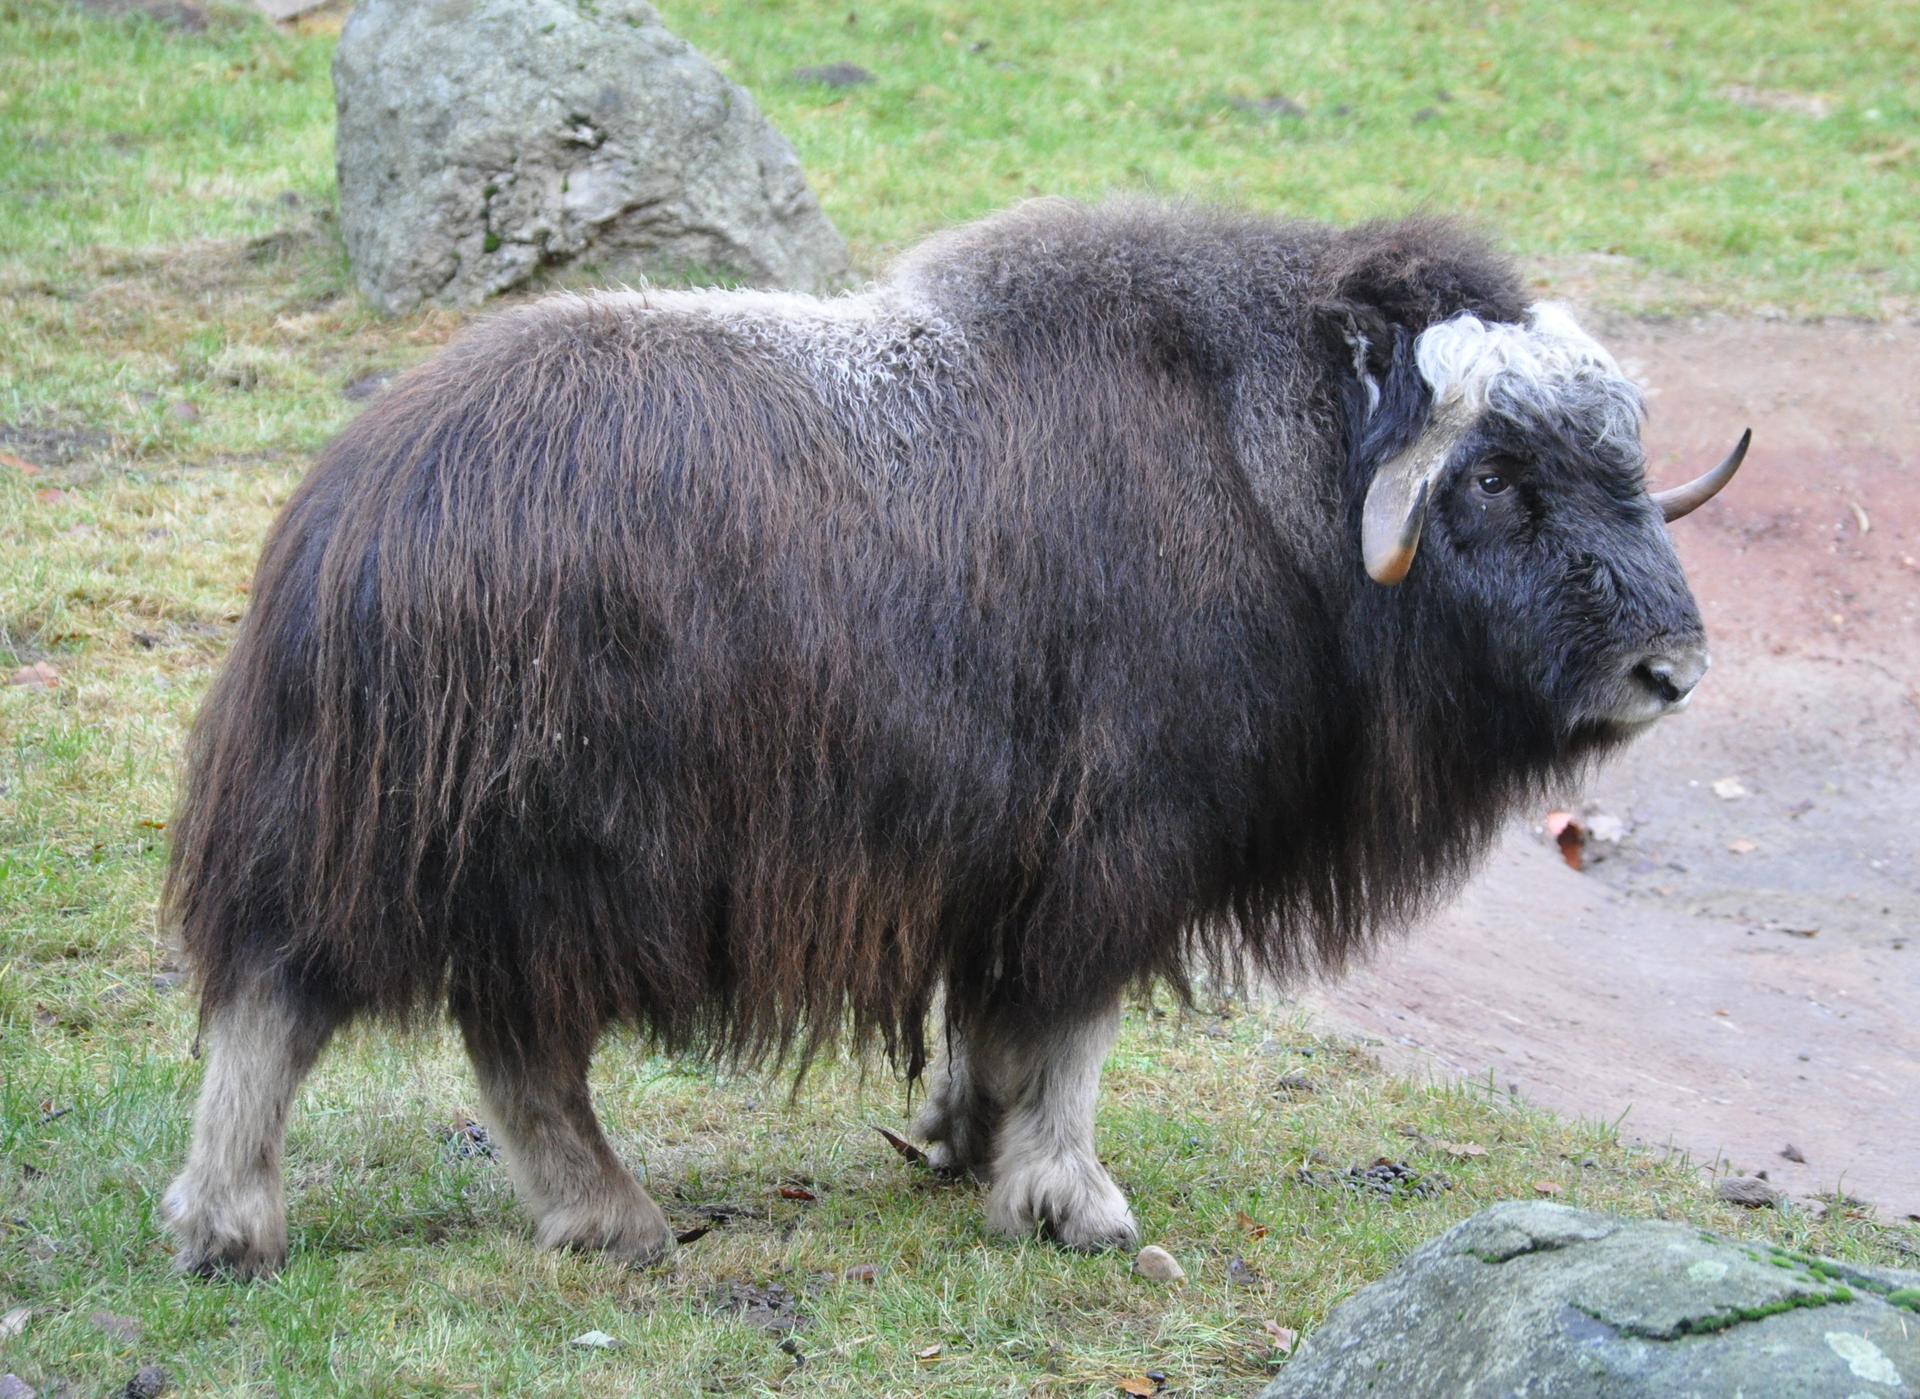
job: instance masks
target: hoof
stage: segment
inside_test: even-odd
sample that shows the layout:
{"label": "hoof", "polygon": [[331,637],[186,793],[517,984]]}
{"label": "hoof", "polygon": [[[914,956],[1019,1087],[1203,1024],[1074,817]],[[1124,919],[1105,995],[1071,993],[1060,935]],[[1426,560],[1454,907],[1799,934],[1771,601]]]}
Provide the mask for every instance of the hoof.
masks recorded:
{"label": "hoof", "polygon": [[560,1207],[542,1217],[534,1240],[540,1248],[581,1252],[598,1252],[637,1269],[664,1261],[674,1247],[674,1236],[664,1215],[654,1201],[636,1186],[632,1197],[611,1201],[596,1200]]}
{"label": "hoof", "polygon": [[268,1188],[208,1191],[184,1174],[169,1187],[161,1206],[167,1229],[176,1243],[174,1270],[185,1275],[207,1278],[224,1277],[245,1282],[274,1275],[285,1265],[288,1249],[284,1207],[277,1193]]}
{"label": "hoof", "polygon": [[1047,1162],[999,1173],[989,1196],[987,1222],[991,1232],[1007,1237],[1028,1238],[1037,1232],[1066,1248],[1088,1253],[1134,1248],[1140,1233],[1123,1194],[1096,1162]]}

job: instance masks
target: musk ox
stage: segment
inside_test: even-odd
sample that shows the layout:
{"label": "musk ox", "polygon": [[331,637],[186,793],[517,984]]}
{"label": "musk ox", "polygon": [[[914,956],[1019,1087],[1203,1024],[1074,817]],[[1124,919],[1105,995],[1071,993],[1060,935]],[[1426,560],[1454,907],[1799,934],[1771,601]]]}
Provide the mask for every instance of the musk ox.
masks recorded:
{"label": "musk ox", "polygon": [[369,408],[329,446],[270,532],[240,634],[194,730],[165,899],[200,977],[206,1067],[189,1162],[165,1198],[183,1269],[261,1274],[285,1258],[282,1128],[296,1086],[343,1022],[452,1012],[539,1241],[652,1261],[672,1244],[662,1211],[613,1155],[592,1110],[586,1068],[605,1027],[631,1024],[671,1051],[798,1064],[830,1040],[883,1050],[912,1076],[923,1070],[936,1005],[940,1056],[917,1127],[938,1166],[984,1178],[990,1227],[1089,1249],[1129,1243],[1136,1224],[1093,1148],[1096,1083],[1127,989],[1212,968],[1280,977],[1334,964],[1453,885],[1520,799],[1684,703],[1708,664],[1699,617],[1662,524],[1723,485],[1740,456],[1679,492],[1648,495],[1635,387],[1562,309],[1529,303],[1509,262],[1442,221],[1347,229],[1150,205],[1039,202],[929,241],[867,292],[827,300],[752,292],[623,292],[553,298],[487,319]]}

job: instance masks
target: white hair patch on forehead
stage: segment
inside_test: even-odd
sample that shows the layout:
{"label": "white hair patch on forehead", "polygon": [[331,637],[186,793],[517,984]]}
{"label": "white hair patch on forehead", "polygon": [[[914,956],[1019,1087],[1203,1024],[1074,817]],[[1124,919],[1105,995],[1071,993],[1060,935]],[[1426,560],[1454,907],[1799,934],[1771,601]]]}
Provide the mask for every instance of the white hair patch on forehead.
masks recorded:
{"label": "white hair patch on forehead", "polygon": [[1544,410],[1557,406],[1593,418],[1596,438],[1623,443],[1636,435],[1642,409],[1640,393],[1622,372],[1612,355],[1586,332],[1562,304],[1541,301],[1531,307],[1525,325],[1486,322],[1466,312],[1426,329],[1415,341],[1415,364],[1439,403],[1457,402],[1477,412],[1491,406],[1505,412],[1528,408]]}
{"label": "white hair patch on forehead", "polygon": [[1620,369],[1611,355],[1582,329],[1563,305],[1544,301],[1531,307],[1526,325],[1486,322],[1467,312],[1428,328],[1415,341],[1416,365],[1438,400],[1460,395],[1482,402],[1494,377],[1508,374],[1543,388],[1579,377],[1620,377]]}

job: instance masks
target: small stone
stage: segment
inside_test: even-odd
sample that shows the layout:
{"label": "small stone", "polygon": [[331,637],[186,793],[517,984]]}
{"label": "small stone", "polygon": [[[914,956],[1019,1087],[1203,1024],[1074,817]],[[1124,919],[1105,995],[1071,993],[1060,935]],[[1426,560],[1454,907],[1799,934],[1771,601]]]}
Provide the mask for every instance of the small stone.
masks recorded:
{"label": "small stone", "polygon": [[1713,792],[1719,799],[1727,801],[1739,800],[1751,794],[1738,777],[1730,776],[1715,781],[1711,784]]}
{"label": "small stone", "polygon": [[1586,824],[1589,836],[1593,841],[1609,845],[1617,845],[1623,841],[1626,833],[1625,823],[1620,817],[1605,813],[1590,814]]}
{"label": "small stone", "polygon": [[121,1393],[121,1399],[158,1399],[171,1387],[171,1379],[167,1370],[157,1365],[141,1367],[126,1384]]}
{"label": "small stone", "polygon": [[36,1391],[14,1374],[8,1373],[0,1376],[0,1399],[36,1399]]}
{"label": "small stone", "polygon": [[590,1330],[572,1339],[569,1344],[576,1347],[602,1349],[616,1348],[619,1344],[617,1340],[605,1332],[597,1330]]}
{"label": "small stone", "polygon": [[1765,1180],[1754,1177],[1729,1177],[1718,1182],[1715,1188],[1715,1198],[1723,1202],[1750,1208],[1768,1208],[1776,1206],[1784,1194]]}
{"label": "small stone", "polygon": [[1147,1245],[1138,1252],[1133,1264],[1133,1271],[1138,1275],[1152,1281],[1171,1284],[1183,1282],[1186,1276],[1183,1268],[1169,1252],[1157,1245]]}

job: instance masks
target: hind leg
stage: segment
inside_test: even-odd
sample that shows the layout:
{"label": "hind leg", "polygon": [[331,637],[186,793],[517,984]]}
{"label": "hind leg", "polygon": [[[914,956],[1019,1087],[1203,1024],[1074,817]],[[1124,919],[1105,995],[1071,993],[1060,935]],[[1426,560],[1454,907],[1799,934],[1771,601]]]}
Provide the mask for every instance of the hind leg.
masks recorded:
{"label": "hind leg", "polygon": [[210,1014],[204,1028],[205,1068],[187,1165],[165,1193],[162,1212],[177,1244],[176,1269],[201,1276],[224,1272],[243,1279],[272,1274],[286,1261],[287,1237],[281,1163],[286,1117],[297,1089],[340,1021],[339,1013],[323,1001],[295,989],[262,980],[238,992]]}
{"label": "hind leg", "polygon": [[958,1029],[950,1029],[945,1049],[930,1075],[927,1101],[913,1123],[912,1133],[929,1143],[928,1160],[932,1168],[946,1175],[986,1174],[991,1158],[994,1137],[1002,1110],[981,1073],[977,1072],[969,1053],[967,1036]]}
{"label": "hind leg", "polygon": [[470,1009],[455,1007],[488,1110],[490,1128],[500,1142],[519,1198],[536,1218],[536,1244],[545,1248],[603,1251],[636,1266],[654,1263],[670,1252],[673,1241],[665,1216],[637,1180],[622,1166],[604,1136],[591,1102],[586,1075],[596,1034],[507,1034],[495,1019]]}

